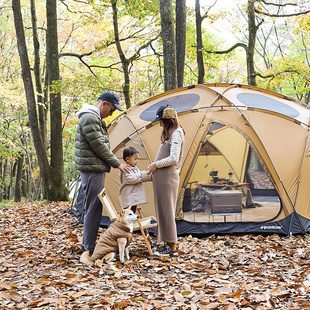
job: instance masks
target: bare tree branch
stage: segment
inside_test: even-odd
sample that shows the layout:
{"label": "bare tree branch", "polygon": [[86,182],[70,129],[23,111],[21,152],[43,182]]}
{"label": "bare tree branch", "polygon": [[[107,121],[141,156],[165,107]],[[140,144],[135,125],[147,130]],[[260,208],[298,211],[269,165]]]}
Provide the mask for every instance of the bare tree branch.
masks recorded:
{"label": "bare tree branch", "polygon": [[60,49],[60,51],[63,51],[70,39],[73,33],[76,28],[75,29],[75,25],[76,24],[72,23],[71,29],[69,34],[65,40],[64,44],[63,45]]}
{"label": "bare tree branch", "polygon": [[96,78],[98,78],[96,74],[95,74],[91,68],[91,66],[86,63],[83,59],[83,57],[92,55],[93,52],[92,51],[90,52],[85,54],[81,54],[80,56],[80,54],[72,53],[60,53],[58,57],[59,57],[59,58],[68,56],[71,57],[75,57],[79,59],[89,70]]}
{"label": "bare tree branch", "polygon": [[255,9],[255,13],[260,14],[271,17],[289,17],[296,16],[305,15],[309,13],[310,13],[310,10],[302,12],[295,13],[289,14],[271,14],[258,9]]}
{"label": "bare tree branch", "polygon": [[[122,38],[119,39],[120,42],[127,41],[125,40],[132,39],[139,39],[142,37],[136,36],[139,32],[140,32],[146,29],[144,28],[143,28],[139,30],[126,37]],[[111,45],[115,44],[115,40],[112,40],[108,42],[104,45],[107,47]]]}
{"label": "bare tree branch", "polygon": [[298,6],[298,4],[294,3],[287,3],[283,4],[275,3],[267,2],[264,0],[260,0],[260,2],[264,3],[266,5],[271,5],[279,7],[292,6]]}
{"label": "bare tree branch", "polygon": [[209,16],[209,12],[211,8],[212,8],[216,5],[217,1],[218,0],[215,0],[214,3],[209,6],[208,7],[205,12],[201,17],[201,21],[202,21]]}
{"label": "bare tree branch", "polygon": [[96,68],[107,69],[116,70],[120,72],[121,72],[123,71],[113,66],[116,66],[120,64],[121,64],[121,62],[117,62],[112,64],[111,64],[107,66],[95,65],[89,65],[90,68]]}
{"label": "bare tree branch", "polygon": [[[74,57],[78,58],[81,62],[81,63],[85,65],[92,74],[97,78],[99,78],[98,77],[92,69],[93,68],[109,69],[116,70],[120,72],[121,72],[121,70],[117,68],[113,67],[115,66],[121,63],[121,62],[114,63],[110,65],[106,66],[96,65],[90,65],[82,59],[85,57],[89,56],[93,54],[93,51],[90,52],[82,54],[72,53],[59,53],[59,58],[64,57]],[[152,42],[157,40],[160,35],[159,33],[158,35],[140,47],[136,52],[136,53],[129,58],[128,61],[130,63],[137,59],[140,55],[140,51],[149,46],[154,50],[152,46],[151,45]]]}
{"label": "bare tree branch", "polygon": [[[64,0],[60,0],[61,3],[65,6],[68,11],[69,12],[75,14],[77,13],[85,15],[92,15],[92,13],[91,12],[79,11],[72,11],[69,7],[69,6]],[[83,4],[89,4],[88,1],[75,1]],[[106,5],[108,5],[107,3]]]}
{"label": "bare tree branch", "polygon": [[132,62],[140,56],[140,51],[146,48],[151,45],[152,42],[156,40],[157,40],[160,35],[159,33],[157,36],[151,39],[143,45],[139,47],[139,49],[129,58],[128,59],[129,62]]}
{"label": "bare tree branch", "polygon": [[280,75],[287,73],[295,73],[303,77],[303,79],[304,79],[308,82],[310,82],[310,77],[306,76],[308,75],[302,74],[297,70],[295,69],[289,69],[291,70],[286,70],[272,74],[267,75],[263,75],[259,73],[256,73],[256,75],[260,77],[265,79],[269,78],[273,78],[272,79]]}
{"label": "bare tree branch", "polygon": [[71,56],[79,58],[81,61],[82,62],[83,62],[82,58],[88,56],[92,55],[93,51],[83,54],[79,55],[81,54],[71,53],[61,53],[59,54],[59,58],[67,56]]}
{"label": "bare tree branch", "polygon": [[205,52],[215,54],[225,54],[229,53],[238,47],[242,47],[246,52],[248,49],[247,45],[243,43],[236,43],[236,44],[232,46],[232,47],[227,50],[221,51],[209,51],[204,49]]}
{"label": "bare tree branch", "polygon": [[195,76],[196,78],[197,76],[197,75],[193,69],[187,64],[184,65],[190,70],[191,74]]}
{"label": "bare tree branch", "polygon": [[121,70],[117,68],[114,68],[114,65],[115,66],[121,63],[122,62],[118,62],[107,66],[95,65],[90,65],[86,63],[83,59],[83,57],[92,55],[93,51],[90,52],[85,54],[79,55],[81,54],[71,53],[63,53],[59,54],[59,58],[62,57],[75,57],[79,59],[89,70],[97,79],[98,77],[94,72],[92,69],[93,68],[110,69],[114,70],[113,69],[118,71],[121,72]]}
{"label": "bare tree branch", "polygon": [[306,61],[309,67],[310,67],[310,61],[308,55],[308,47],[305,41],[304,35],[302,33],[301,38],[302,36],[302,41],[304,48],[306,59]]}

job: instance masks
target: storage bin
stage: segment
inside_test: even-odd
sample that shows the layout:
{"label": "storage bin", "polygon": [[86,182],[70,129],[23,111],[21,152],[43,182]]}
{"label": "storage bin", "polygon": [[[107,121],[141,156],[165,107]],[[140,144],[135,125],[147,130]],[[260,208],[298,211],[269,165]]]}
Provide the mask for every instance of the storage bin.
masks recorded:
{"label": "storage bin", "polygon": [[241,191],[233,190],[218,190],[214,191],[209,191],[211,202],[211,214],[214,215],[225,215],[241,214],[242,212],[242,193]]}

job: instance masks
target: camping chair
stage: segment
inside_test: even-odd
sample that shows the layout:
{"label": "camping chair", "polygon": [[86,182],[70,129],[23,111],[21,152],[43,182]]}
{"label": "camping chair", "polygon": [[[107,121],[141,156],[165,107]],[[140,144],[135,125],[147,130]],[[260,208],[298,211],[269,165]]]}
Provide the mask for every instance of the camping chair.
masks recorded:
{"label": "camping chair", "polygon": [[[157,226],[156,218],[152,216],[142,218],[140,208],[138,208],[139,216],[140,216],[136,223],[134,223],[133,230],[133,231],[137,231],[140,230],[145,242],[148,249],[149,254],[152,255],[151,242],[150,236],[149,235],[148,228],[149,228]],[[103,206],[107,212],[111,222],[115,221],[117,217],[117,213],[111,201],[106,193],[105,189],[104,187],[100,193],[99,193],[98,197],[100,200]]]}

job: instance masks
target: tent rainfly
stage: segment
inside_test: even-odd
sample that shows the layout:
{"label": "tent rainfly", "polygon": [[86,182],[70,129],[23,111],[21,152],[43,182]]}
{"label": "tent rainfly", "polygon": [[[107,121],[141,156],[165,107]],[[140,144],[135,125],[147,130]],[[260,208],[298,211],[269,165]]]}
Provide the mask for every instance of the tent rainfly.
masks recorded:
{"label": "tent rainfly", "polygon": [[[109,127],[111,149],[121,161],[124,147],[133,146],[138,149],[140,156],[138,166],[140,170],[145,170],[155,157],[160,144],[161,128],[158,123],[151,123],[159,107],[168,104],[176,110],[185,132],[185,144],[176,211],[178,234],[243,233],[274,233],[290,235],[310,232],[310,158],[309,133],[310,113],[306,105],[292,98],[267,90],[255,87],[235,84],[206,84],[190,86],[167,92],[136,104],[112,122]],[[117,169],[113,169],[106,177],[106,191],[116,208],[120,210],[119,193],[119,177]],[[148,204],[141,205],[143,216],[155,215],[152,182],[145,182]]]}

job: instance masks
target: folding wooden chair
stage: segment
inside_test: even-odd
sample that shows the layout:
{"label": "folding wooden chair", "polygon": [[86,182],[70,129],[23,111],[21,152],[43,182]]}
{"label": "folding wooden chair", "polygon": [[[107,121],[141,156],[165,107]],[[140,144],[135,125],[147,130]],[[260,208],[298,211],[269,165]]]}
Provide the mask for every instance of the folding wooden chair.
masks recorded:
{"label": "folding wooden chair", "polygon": [[[134,224],[133,231],[137,231],[140,230],[145,242],[148,249],[149,254],[152,255],[151,242],[150,236],[149,235],[148,228],[154,227],[157,226],[156,218],[153,216],[146,217],[142,218],[141,215],[140,208],[138,208],[138,211],[140,216],[138,220]],[[100,193],[99,193],[98,197],[100,200],[103,206],[107,212],[111,222],[115,221],[117,217],[117,212],[114,207],[111,201],[105,191],[104,187]]]}

